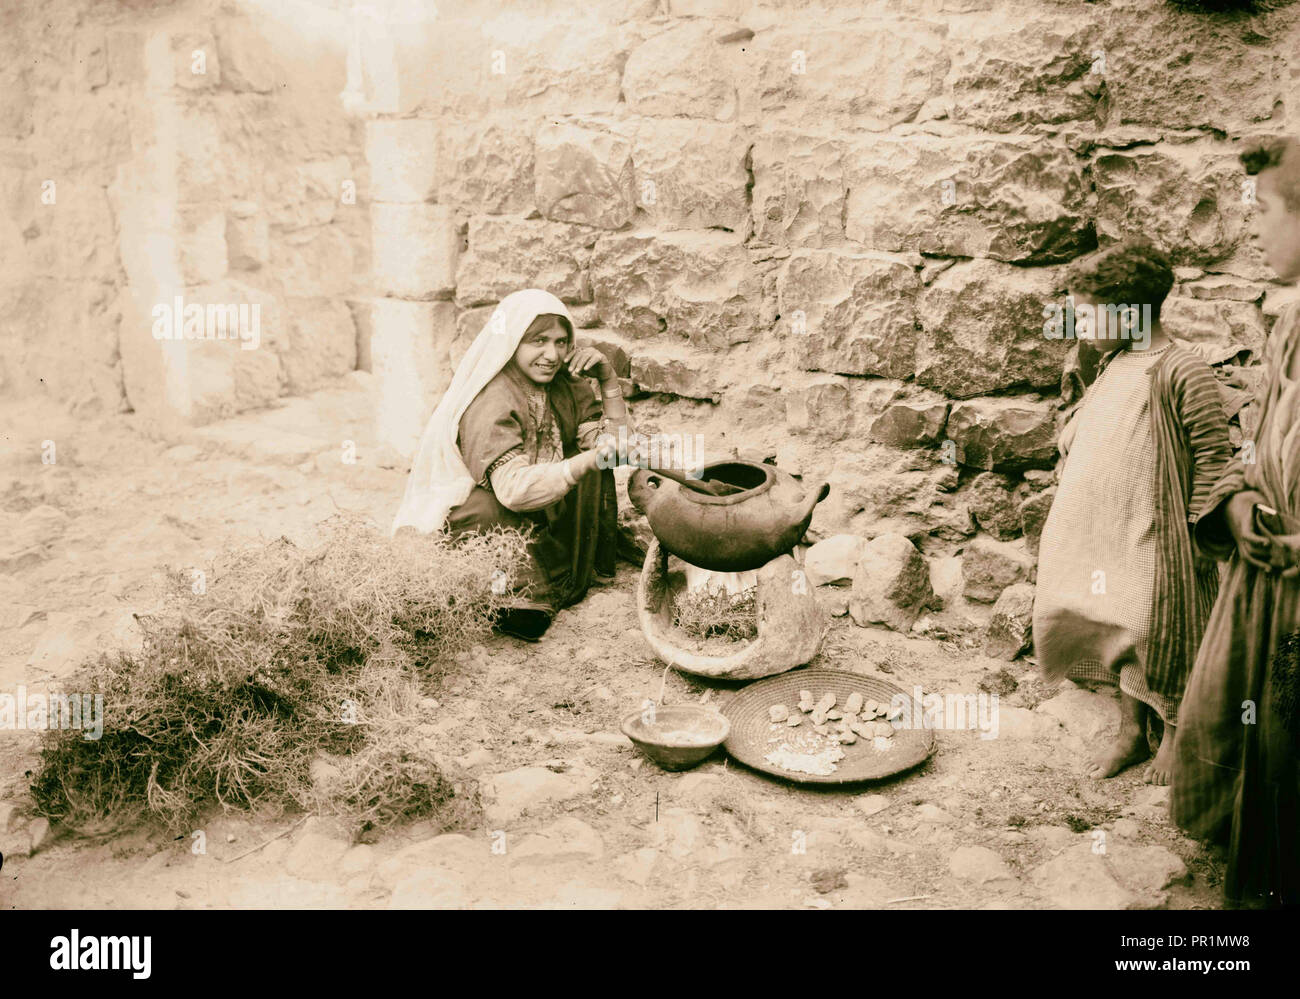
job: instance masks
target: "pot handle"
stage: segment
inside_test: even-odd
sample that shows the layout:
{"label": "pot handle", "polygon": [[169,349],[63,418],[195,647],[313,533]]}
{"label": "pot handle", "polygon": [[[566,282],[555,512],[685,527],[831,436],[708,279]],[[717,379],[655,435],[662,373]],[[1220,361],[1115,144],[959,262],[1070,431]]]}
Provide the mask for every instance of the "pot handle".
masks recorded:
{"label": "pot handle", "polygon": [[643,514],[647,513],[648,504],[662,481],[661,478],[643,469],[638,469],[628,481],[628,495],[635,508]]}

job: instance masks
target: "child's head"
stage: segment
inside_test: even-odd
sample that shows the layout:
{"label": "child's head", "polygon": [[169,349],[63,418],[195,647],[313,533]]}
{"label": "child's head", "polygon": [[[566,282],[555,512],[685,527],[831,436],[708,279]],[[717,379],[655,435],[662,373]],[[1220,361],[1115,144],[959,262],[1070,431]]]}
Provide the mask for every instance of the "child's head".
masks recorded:
{"label": "child's head", "polygon": [[1075,261],[1067,271],[1066,282],[1077,315],[1091,322],[1078,335],[1082,338],[1091,338],[1096,349],[1104,353],[1131,347],[1145,348],[1150,342],[1150,325],[1159,319],[1162,305],[1174,283],[1173,270],[1166,255],[1147,241],[1130,241],[1101,250]]}
{"label": "child's head", "polygon": [[526,330],[517,348],[512,361],[526,377],[538,384],[547,384],[554,380],[571,351],[573,343],[573,332],[566,318],[553,314],[543,314],[536,317]]}
{"label": "child's head", "polygon": [[1255,237],[1269,264],[1283,280],[1292,281],[1300,278],[1300,139],[1279,137],[1256,141],[1243,153],[1241,159],[1249,175],[1257,177],[1255,193],[1258,209],[1255,220]]}

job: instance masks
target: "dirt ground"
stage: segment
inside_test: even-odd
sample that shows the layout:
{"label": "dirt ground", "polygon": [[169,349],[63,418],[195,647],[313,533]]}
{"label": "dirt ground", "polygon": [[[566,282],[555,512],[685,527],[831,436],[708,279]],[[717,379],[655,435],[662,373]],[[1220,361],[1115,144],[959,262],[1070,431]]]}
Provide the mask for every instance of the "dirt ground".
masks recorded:
{"label": "dirt ground", "polygon": [[[632,603],[637,572],[630,566],[560,618],[537,646],[494,637],[447,675],[428,723],[429,739],[483,787],[485,826],[439,836],[425,824],[407,825],[371,843],[353,844],[331,821],[292,815],[271,819],[214,813],[195,834],[175,839],[143,828],[98,842],[31,820],[27,790],[37,739],[27,731],[0,731],[0,844],[9,844],[0,873],[0,904],[8,908],[320,906],[324,907],[1013,908],[1219,907],[1215,858],[1171,827],[1166,814],[1167,789],[1142,784],[1140,766],[1104,783],[1083,776],[1086,753],[1117,726],[1116,703],[1108,692],[1043,689],[1028,662],[1002,663],[947,645],[836,621],[813,665],[854,671],[933,691],[973,692],[982,680],[1003,685],[997,739],[973,731],[939,731],[937,751],[924,766],[899,778],[847,791],[804,790],[743,769],[720,753],[686,774],[661,772],[618,733],[619,719],[658,693],[663,670],[642,639]],[[57,686],[83,655],[132,636],[132,612],[148,607],[158,566],[200,566],[229,544],[298,536],[339,510],[361,511],[386,524],[400,495],[404,474],[380,465],[366,447],[368,375],[356,372],[336,388],[257,414],[157,441],[142,434],[130,415],[87,422],[29,407],[0,412],[0,692]],[[725,702],[736,688],[670,673],[664,700]],[[356,444],[356,463],[344,461],[348,440]]]}

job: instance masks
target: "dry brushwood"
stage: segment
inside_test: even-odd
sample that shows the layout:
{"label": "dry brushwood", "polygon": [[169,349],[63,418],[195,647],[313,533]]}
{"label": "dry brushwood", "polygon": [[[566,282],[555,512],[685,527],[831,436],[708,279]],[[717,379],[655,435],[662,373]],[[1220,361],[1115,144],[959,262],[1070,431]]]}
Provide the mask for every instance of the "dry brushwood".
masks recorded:
{"label": "dry brushwood", "polygon": [[[292,804],[350,816],[359,830],[415,817],[454,820],[472,806],[473,793],[458,793],[435,764],[430,746],[415,739],[421,691],[487,632],[525,555],[526,538],[515,532],[492,532],[452,543],[442,536],[403,535],[395,540],[353,519],[334,518],[317,544],[301,548],[284,539],[231,554],[212,567],[199,594],[188,576],[171,576],[171,591],[155,612],[141,615],[142,648],[84,663],[75,681],[84,692],[104,694],[103,738],[89,742],[76,730],[47,731],[32,791],[39,813],[85,831],[102,830],[147,817],[181,829],[209,805],[276,811]],[[310,767],[319,754],[332,754],[342,760],[327,788],[314,787]],[[492,585],[499,569],[508,586]]]}
{"label": "dry brushwood", "polygon": [[680,593],[673,599],[673,625],[693,638],[702,640],[715,637],[734,642],[748,641],[757,635],[757,619],[756,588],[750,588],[733,595],[720,587],[702,587]]}

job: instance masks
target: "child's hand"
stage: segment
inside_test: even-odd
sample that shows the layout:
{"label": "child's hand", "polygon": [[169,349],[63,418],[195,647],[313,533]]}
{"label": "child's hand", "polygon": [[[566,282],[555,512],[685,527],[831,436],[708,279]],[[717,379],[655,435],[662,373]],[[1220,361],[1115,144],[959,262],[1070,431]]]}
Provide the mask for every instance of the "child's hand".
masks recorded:
{"label": "child's hand", "polygon": [[1235,493],[1228,502],[1225,512],[1225,518],[1242,558],[1256,567],[1269,571],[1273,569],[1269,557],[1269,541],[1255,532],[1254,521],[1254,509],[1256,504],[1264,501],[1263,495],[1254,489]]}

